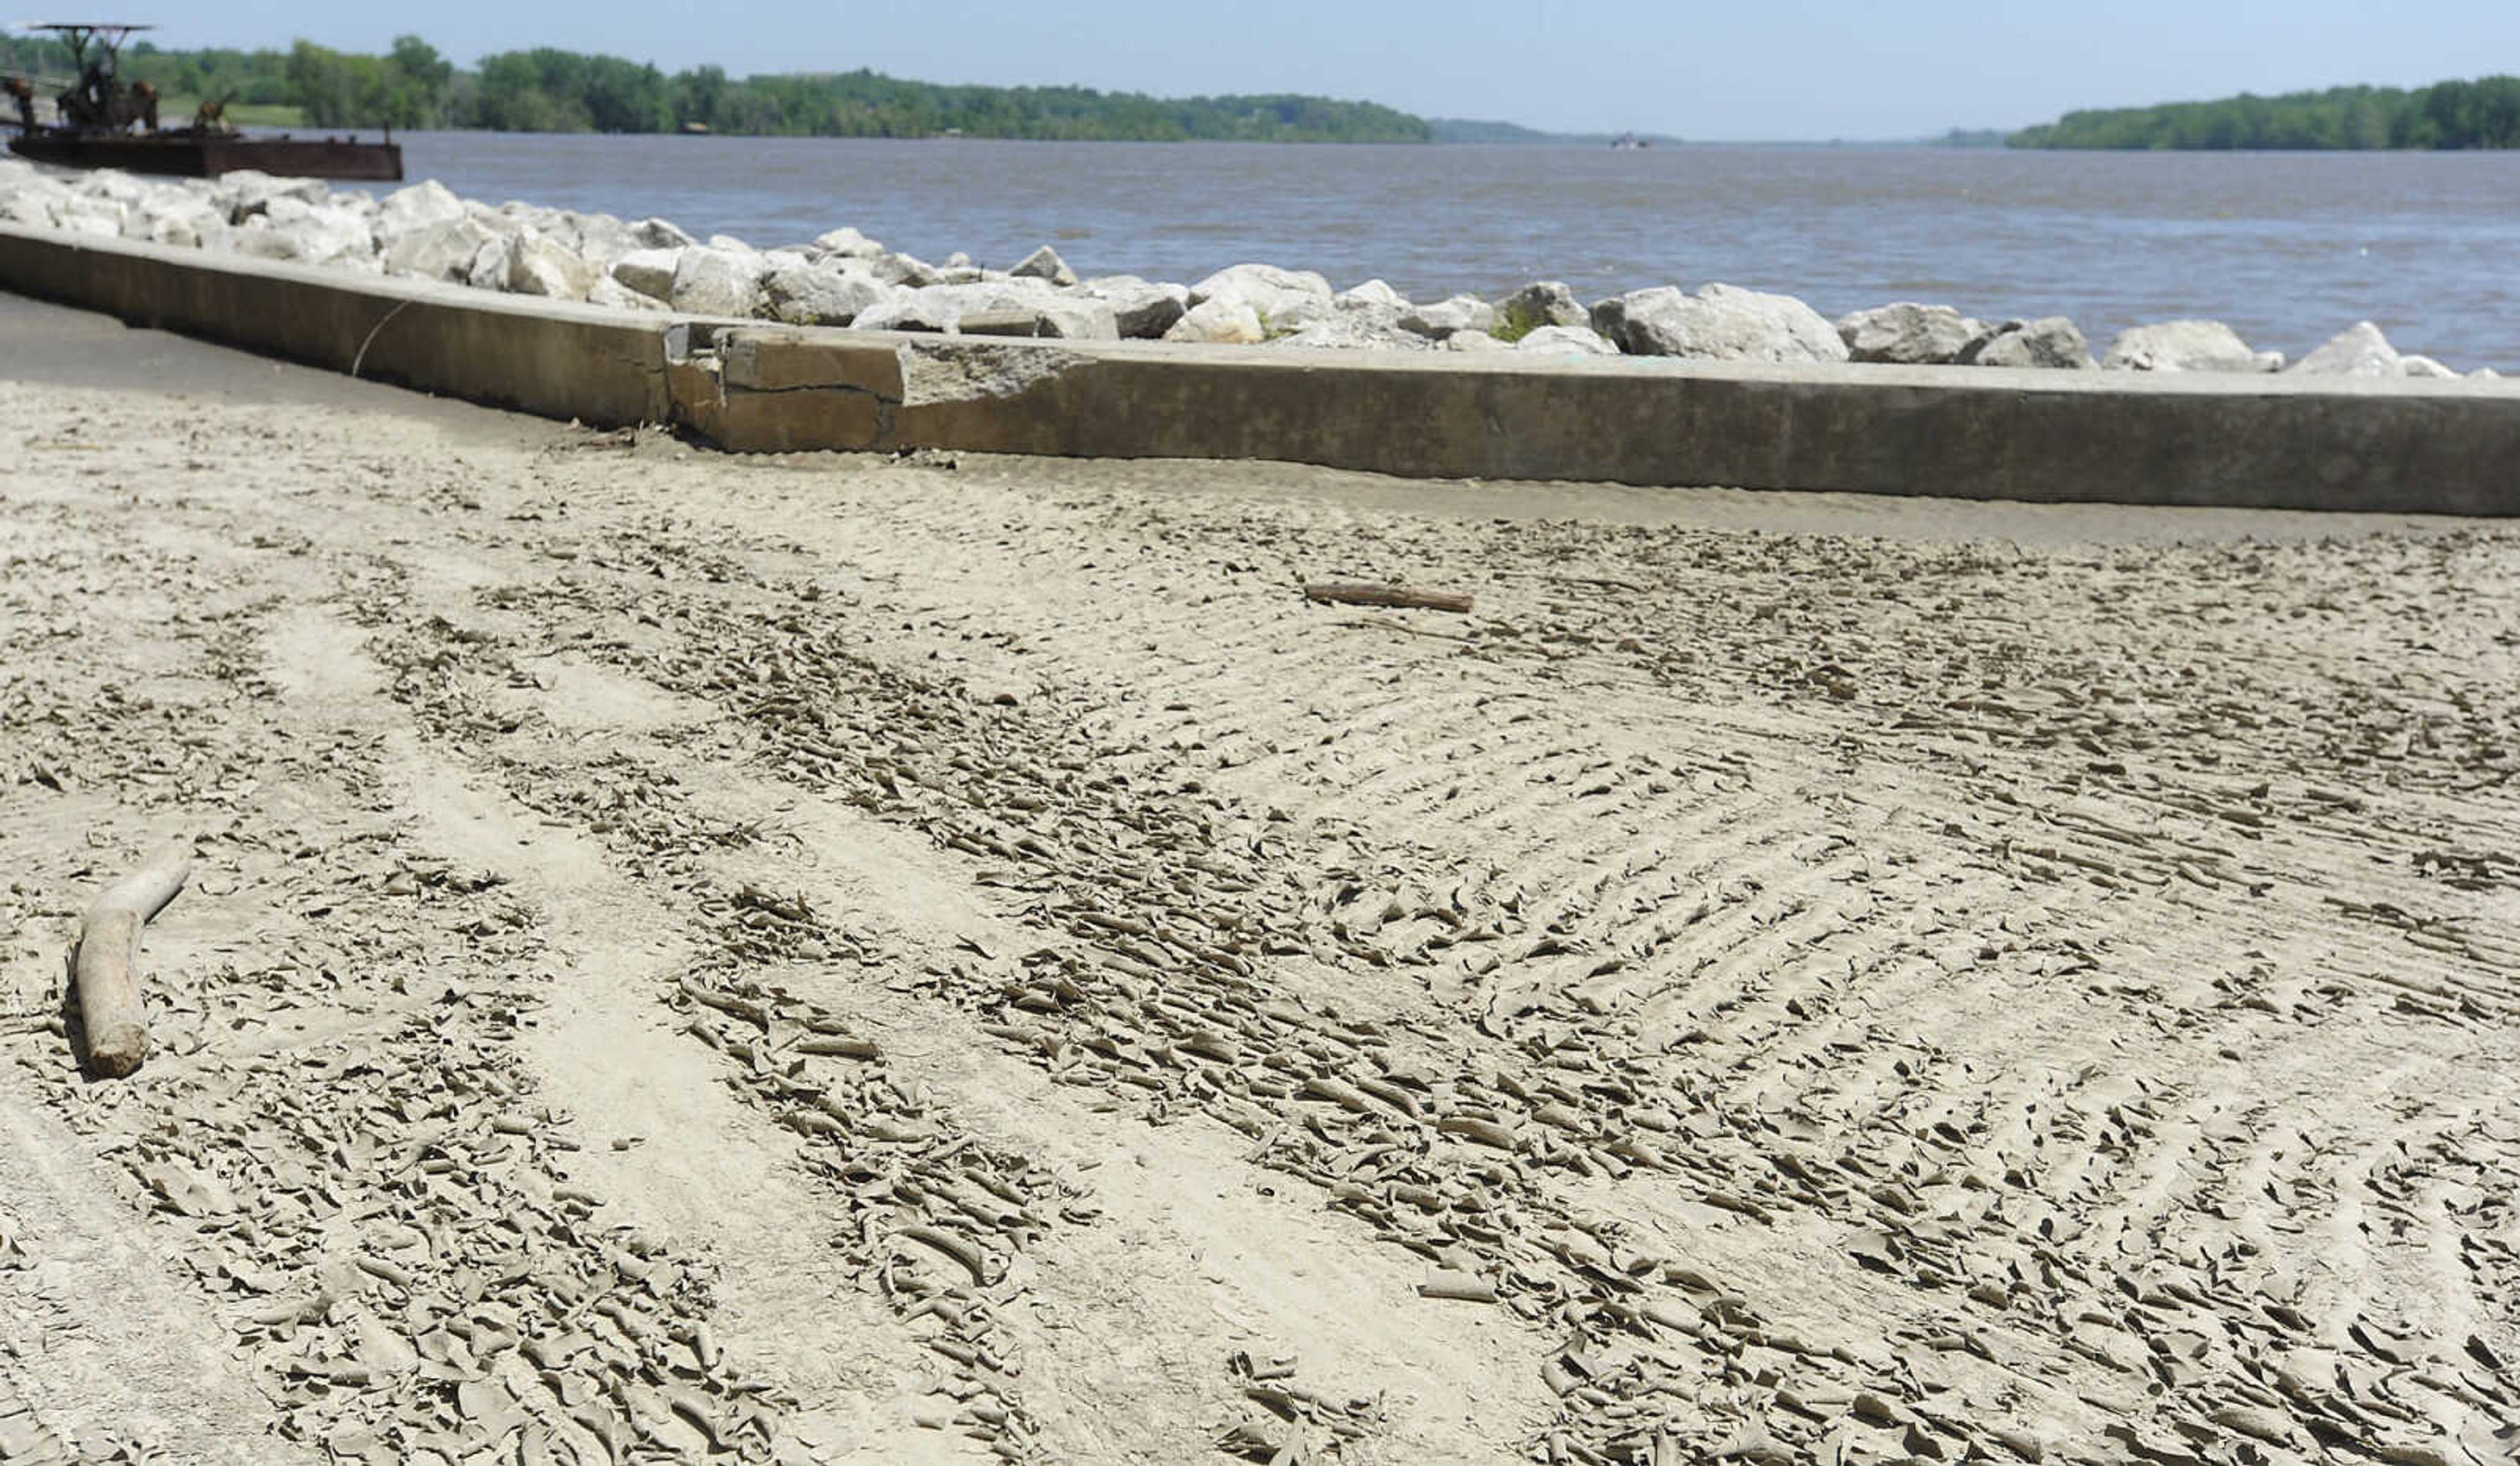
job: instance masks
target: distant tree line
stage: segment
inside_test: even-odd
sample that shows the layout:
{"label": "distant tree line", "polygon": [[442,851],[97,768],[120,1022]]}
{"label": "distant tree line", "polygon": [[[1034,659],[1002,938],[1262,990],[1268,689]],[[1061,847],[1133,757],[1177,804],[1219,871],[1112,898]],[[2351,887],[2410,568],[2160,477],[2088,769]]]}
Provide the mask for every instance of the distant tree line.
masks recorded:
{"label": "distant tree line", "polygon": [[2012,134],[2009,145],[2019,148],[2155,150],[2452,150],[2520,148],[2520,77],[2499,74],[2471,81],[2449,81],[2410,90],[2361,86],[2263,97],[2245,94],[2224,100],[2066,113],[2059,121]]}
{"label": "distant tree line", "polygon": [[[668,75],[652,65],[547,48],[488,55],[472,71],[457,69],[418,36],[403,36],[382,56],[343,53],[299,40],[289,51],[165,50],[141,41],[122,53],[125,79],[152,81],[163,97],[300,108],[306,124],[318,127],[397,126],[546,132],[657,133],[691,128],[745,135],[917,138],[958,134],[976,137],[1112,141],[1428,142],[1432,132],[1424,120],[1378,105],[1285,94],[1167,99],[1080,88],[954,86],[903,80],[863,69],[839,74],[774,74],[736,79],[709,65]],[[66,76],[68,53],[51,38],[0,37],[0,67]]]}

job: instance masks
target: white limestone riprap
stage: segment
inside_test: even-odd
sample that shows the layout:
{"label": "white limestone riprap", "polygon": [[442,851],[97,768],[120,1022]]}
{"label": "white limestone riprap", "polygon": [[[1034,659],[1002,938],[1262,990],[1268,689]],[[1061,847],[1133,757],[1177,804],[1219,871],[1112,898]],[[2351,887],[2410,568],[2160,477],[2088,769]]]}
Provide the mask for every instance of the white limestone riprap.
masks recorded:
{"label": "white limestone riprap", "polygon": [[[1005,271],[980,267],[959,252],[936,264],[887,247],[852,226],[831,229],[805,244],[765,249],[722,233],[702,239],[669,221],[469,200],[431,179],[382,194],[243,171],[204,181],[56,169],[0,158],[0,223],[585,302],[608,309],[758,319],[787,324],[959,333],[967,316],[993,333],[1334,349],[1500,349],[1557,355],[1636,354],[1705,360],[2250,373],[2283,370],[2282,353],[2253,349],[2224,322],[2180,320],[2142,325],[2121,333],[2095,365],[2084,333],[2064,316],[1984,323],[1948,304],[1900,301],[1826,320],[1800,298],[1719,284],[1636,289],[1586,306],[1564,283],[1543,279],[1494,296],[1469,291],[1417,303],[1376,278],[1338,290],[1320,273],[1261,262],[1233,263],[1191,285],[1117,275],[1083,278],[1047,244]],[[2395,349],[2373,323],[2360,322],[2290,368],[2298,376],[2440,378],[2458,375],[2435,359]]]}

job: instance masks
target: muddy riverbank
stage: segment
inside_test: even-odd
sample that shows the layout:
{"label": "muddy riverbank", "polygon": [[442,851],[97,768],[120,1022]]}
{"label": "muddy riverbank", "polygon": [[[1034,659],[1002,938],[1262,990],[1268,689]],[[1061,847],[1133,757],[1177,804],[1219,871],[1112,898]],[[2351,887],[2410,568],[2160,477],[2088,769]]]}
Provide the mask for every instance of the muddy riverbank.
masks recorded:
{"label": "muddy riverbank", "polygon": [[[2520,1236],[2502,1180],[2520,1161],[2515,734],[2520,535],[2483,523],[1416,484],[1271,466],[825,456],[753,459],[472,411],[133,332],[93,345],[154,363],[146,388],[0,379],[12,453],[0,473],[0,1458],[99,1458],[121,1443],[219,1460],[1056,1459],[1660,1460],[2508,1458]],[[132,1082],[82,1082],[59,1027],[63,944],[93,890],[167,837],[195,846],[197,877],[145,943],[158,1052]],[[1396,581],[1473,593],[1468,616],[1308,604],[1314,579]],[[24,333],[75,341],[93,319],[21,306]]]}

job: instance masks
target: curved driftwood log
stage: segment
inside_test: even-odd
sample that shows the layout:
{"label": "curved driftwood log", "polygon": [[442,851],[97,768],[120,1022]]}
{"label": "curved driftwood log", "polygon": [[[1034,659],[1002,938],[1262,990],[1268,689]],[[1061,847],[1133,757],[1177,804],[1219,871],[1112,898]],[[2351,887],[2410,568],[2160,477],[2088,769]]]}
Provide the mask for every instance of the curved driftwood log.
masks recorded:
{"label": "curved driftwood log", "polygon": [[104,891],[83,914],[72,964],[86,1049],[85,1062],[90,1073],[106,1077],[125,1077],[140,1067],[149,1048],[148,1027],[135,973],[140,929],[173,899],[189,878],[190,859],[181,847],[170,847]]}

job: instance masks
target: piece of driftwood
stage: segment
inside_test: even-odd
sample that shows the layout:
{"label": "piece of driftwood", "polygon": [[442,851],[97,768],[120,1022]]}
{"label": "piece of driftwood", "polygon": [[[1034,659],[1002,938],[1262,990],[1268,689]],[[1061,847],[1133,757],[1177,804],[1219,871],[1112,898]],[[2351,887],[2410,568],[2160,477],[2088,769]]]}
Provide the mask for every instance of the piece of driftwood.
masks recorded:
{"label": "piece of driftwood", "polygon": [[1322,602],[1436,610],[1466,614],[1472,607],[1473,600],[1471,594],[1423,590],[1406,587],[1367,583],[1312,583],[1303,587],[1306,600]]}
{"label": "piece of driftwood", "polygon": [[117,1079],[139,1069],[149,1050],[148,1025],[136,974],[140,930],[181,891],[189,875],[190,860],[183,848],[171,846],[129,874],[108,887],[84,912],[72,956],[73,979],[84,1036],[86,1067],[91,1074]]}
{"label": "piece of driftwood", "polygon": [[1418,1285],[1419,1296],[1430,1299],[1491,1304],[1498,1302],[1499,1295],[1493,1283],[1471,1274],[1450,1269],[1439,1269]]}

